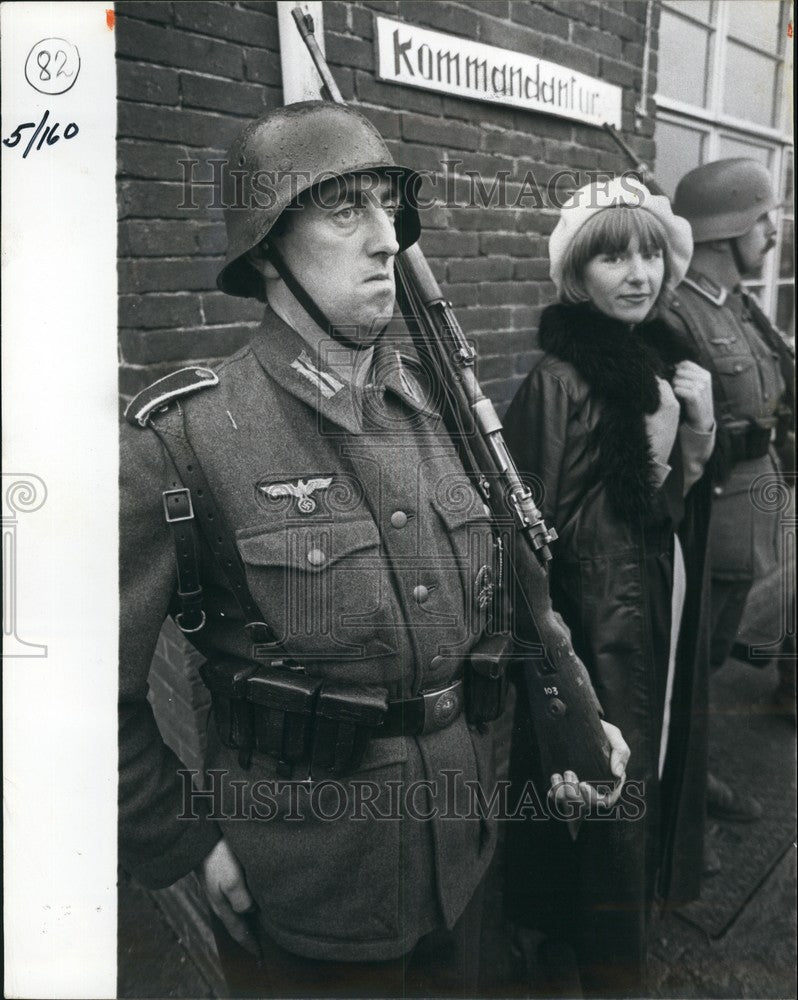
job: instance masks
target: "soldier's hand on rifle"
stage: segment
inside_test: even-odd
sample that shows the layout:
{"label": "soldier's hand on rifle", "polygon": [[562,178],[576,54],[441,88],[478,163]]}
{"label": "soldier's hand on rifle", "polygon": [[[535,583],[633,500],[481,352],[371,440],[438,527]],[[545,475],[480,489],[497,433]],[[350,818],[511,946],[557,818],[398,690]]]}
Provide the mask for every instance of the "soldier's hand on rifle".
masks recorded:
{"label": "soldier's hand on rifle", "polygon": [[260,947],[248,924],[247,915],[254,912],[255,904],[247,886],[242,868],[226,841],[222,837],[198,867],[210,906],[215,914],[223,923],[229,934],[244,948],[257,958],[261,958]]}
{"label": "soldier's hand on rifle", "polygon": [[694,429],[701,432],[710,432],[714,424],[714,413],[711,376],[708,371],[691,361],[682,361],[676,367],[672,386],[674,393],[683,406],[687,422]]}
{"label": "soldier's hand on rifle", "polygon": [[619,798],[626,777],[626,766],[630,757],[630,750],[618,728],[608,722],[600,720],[610,745],[610,768],[617,781],[609,794],[600,792],[586,781],[581,781],[573,771],[567,770],[561,775],[556,773],[551,775],[551,787],[549,793],[558,811],[566,811],[574,805],[582,802],[589,807],[601,806],[605,808],[612,808]]}

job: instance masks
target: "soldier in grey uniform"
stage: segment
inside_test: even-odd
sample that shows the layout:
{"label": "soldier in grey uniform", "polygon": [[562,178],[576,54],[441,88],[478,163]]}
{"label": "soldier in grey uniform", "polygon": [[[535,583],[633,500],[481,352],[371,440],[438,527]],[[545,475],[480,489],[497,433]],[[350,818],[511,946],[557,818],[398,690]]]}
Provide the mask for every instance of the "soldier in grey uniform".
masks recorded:
{"label": "soldier in grey uniform", "polygon": [[[787,433],[788,410],[785,399],[792,383],[785,369],[785,351],[777,333],[754,298],[742,288],[740,280],[757,275],[776,240],[772,212],[776,202],[767,168],[752,159],[738,158],[710,162],[691,171],[680,180],[673,203],[674,211],[691,222],[695,246],[691,266],[671,302],[667,320],[687,333],[699,351],[700,363],[712,372],[718,425],[713,509],[710,532],[711,580],[711,667],[721,668],[732,649],[753,582],[772,572],[779,559],[779,514],[754,503],[751,486],[762,476],[781,477],[776,445]],[[761,805],[709,775],[708,800],[710,815],[730,820],[751,821],[761,816]]]}
{"label": "soldier in grey uniform", "polygon": [[[226,216],[229,250],[217,283],[225,292],[266,302],[263,324],[250,344],[215,369],[187,368],[143,391],[128,407],[121,457],[120,853],[126,867],[147,886],[166,886],[195,868],[201,875],[214,916],[219,951],[234,995],[469,995],[477,990],[482,883],[496,843],[496,822],[474,806],[475,788],[489,799],[495,783],[490,720],[501,710],[501,663],[508,637],[491,617],[501,580],[492,526],[439,417],[433,383],[417,360],[385,330],[394,308],[396,254],[418,240],[417,174],[396,166],[378,132],[352,108],[309,101],[273,112],[245,128],[230,150]],[[212,693],[214,723],[209,727],[208,795],[195,795],[178,774],[181,764],[162,743],[146,696],[149,665],[164,616],[169,613],[208,660],[202,674]],[[619,776],[628,752],[613,727],[607,727]],[[260,965],[250,962],[244,948],[260,954]]]}

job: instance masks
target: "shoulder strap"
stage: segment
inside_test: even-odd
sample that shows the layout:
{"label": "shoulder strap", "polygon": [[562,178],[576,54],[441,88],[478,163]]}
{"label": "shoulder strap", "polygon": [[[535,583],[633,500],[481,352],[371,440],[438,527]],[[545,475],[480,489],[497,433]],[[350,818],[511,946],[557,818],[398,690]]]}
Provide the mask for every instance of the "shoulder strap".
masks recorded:
{"label": "shoulder strap", "polygon": [[125,420],[135,426],[146,427],[152,414],[163,406],[199,390],[217,385],[219,380],[215,372],[208,368],[200,367],[186,367],[161,378],[138,393],[131,401],[125,411]]}
{"label": "shoulder strap", "polygon": [[216,502],[212,491],[195,451],[188,438],[181,412],[181,433],[164,432],[154,421],[150,423],[173,462],[178,478],[184,484],[182,489],[168,492],[180,494],[185,492],[200,531],[244,616],[245,626],[253,642],[263,646],[278,644],[274,634],[251,595],[247,582],[245,569],[232,534],[221,509]]}

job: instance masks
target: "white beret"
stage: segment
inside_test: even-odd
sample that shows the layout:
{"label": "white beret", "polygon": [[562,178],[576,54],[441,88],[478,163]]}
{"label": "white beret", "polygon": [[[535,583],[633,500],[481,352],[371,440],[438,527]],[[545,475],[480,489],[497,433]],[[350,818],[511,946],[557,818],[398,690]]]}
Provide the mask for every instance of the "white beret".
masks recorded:
{"label": "white beret", "polygon": [[550,275],[559,296],[562,290],[562,270],[566,255],[576,235],[586,222],[598,213],[617,206],[631,206],[650,212],[663,225],[668,241],[666,252],[669,268],[668,286],[672,288],[679,284],[688,269],[693,251],[693,239],[690,225],[685,218],[674,215],[669,199],[663,195],[654,195],[636,178],[626,175],[611,180],[592,183],[579,188],[562,206],[560,217],[549,241]]}

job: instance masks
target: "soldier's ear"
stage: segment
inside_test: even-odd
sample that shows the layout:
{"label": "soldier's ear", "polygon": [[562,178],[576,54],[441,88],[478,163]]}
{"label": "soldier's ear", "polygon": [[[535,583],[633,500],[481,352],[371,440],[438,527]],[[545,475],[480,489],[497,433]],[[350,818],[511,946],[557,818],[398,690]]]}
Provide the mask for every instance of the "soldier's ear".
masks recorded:
{"label": "soldier's ear", "polygon": [[276,269],[268,257],[268,242],[264,240],[248,251],[247,257],[252,267],[267,280],[276,280],[279,276]]}

